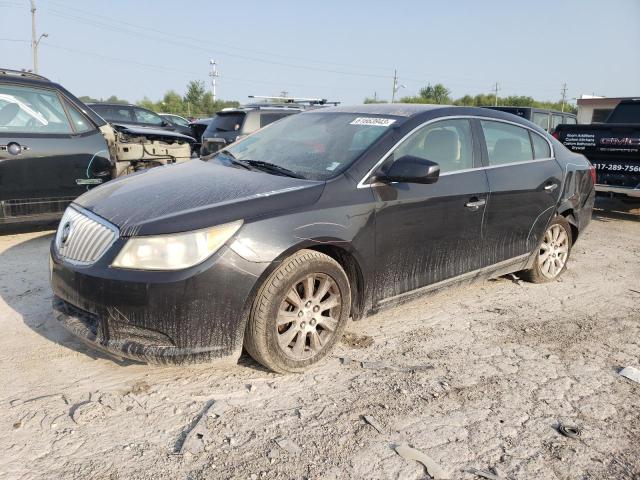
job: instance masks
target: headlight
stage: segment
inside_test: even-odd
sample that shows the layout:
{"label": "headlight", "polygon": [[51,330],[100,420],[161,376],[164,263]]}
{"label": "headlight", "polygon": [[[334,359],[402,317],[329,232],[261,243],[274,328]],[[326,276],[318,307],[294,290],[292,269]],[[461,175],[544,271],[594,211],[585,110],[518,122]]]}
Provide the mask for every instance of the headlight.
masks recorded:
{"label": "headlight", "polygon": [[233,222],[201,230],[183,233],[154,236],[133,237],[128,240],[112,264],[113,267],[127,269],[156,270],[177,270],[187,268],[199,264],[212,255],[235,234],[242,224],[242,220]]}

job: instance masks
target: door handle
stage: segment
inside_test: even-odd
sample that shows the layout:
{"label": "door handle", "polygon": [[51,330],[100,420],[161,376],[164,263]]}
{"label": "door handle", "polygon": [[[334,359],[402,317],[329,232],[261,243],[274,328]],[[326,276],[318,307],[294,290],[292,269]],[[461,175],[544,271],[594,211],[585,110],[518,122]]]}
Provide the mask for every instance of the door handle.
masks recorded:
{"label": "door handle", "polygon": [[484,199],[477,200],[472,198],[469,202],[465,203],[465,207],[466,207],[472,210],[477,210],[482,206],[486,205],[486,200]]}
{"label": "door handle", "polygon": [[0,145],[0,151],[5,151],[11,155],[19,155],[25,151],[29,150],[29,147],[20,144],[16,142],[9,142],[8,144],[4,145]]}
{"label": "door handle", "polygon": [[557,184],[553,183],[546,185],[544,188],[545,191],[549,193],[553,192],[558,186]]}

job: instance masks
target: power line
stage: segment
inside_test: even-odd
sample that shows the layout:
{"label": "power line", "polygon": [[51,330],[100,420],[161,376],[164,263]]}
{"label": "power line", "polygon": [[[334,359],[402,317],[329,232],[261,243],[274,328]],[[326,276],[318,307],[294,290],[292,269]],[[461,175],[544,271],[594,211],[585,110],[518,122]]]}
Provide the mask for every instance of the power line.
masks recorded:
{"label": "power line", "polygon": [[[101,20],[129,26],[144,31],[152,31],[173,38],[181,38],[197,42],[199,44],[204,44],[214,45],[229,49],[247,52],[255,54],[287,59],[302,60],[308,60],[308,58],[297,57],[258,50],[245,48],[230,44],[218,42],[204,41],[200,38],[177,33],[174,31],[165,31],[155,28],[127,22],[121,19],[107,16],[79,8],[67,4],[54,1],[48,1],[49,4],[57,5],[68,10],[73,10],[77,12],[81,15],[98,16]],[[314,59],[314,63],[319,63],[344,67],[354,67],[366,69],[384,70],[388,70],[388,67],[376,66],[367,66],[330,62]]]}
{"label": "power line", "polygon": [[294,68],[344,75],[375,78],[391,78],[390,76],[367,73],[355,72],[351,72],[317,67],[263,59],[221,51],[213,51],[209,48],[203,47],[201,42],[197,44],[178,41],[170,37],[176,36],[168,32],[164,32],[162,36],[153,36],[137,32],[126,28],[113,26],[93,19],[84,18],[76,15],[72,15],[53,9],[48,9],[51,14],[60,18],[75,20],[101,28],[106,30],[129,34],[157,41],[161,41],[176,46],[183,46],[187,48],[200,50],[204,52],[210,53],[214,52],[220,55],[252,61]]}

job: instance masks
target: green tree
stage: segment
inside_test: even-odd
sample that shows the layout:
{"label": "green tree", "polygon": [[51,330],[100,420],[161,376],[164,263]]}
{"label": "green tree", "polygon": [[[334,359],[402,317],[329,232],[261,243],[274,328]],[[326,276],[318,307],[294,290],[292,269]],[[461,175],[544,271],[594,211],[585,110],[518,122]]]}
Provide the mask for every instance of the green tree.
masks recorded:
{"label": "green tree", "polygon": [[439,83],[434,85],[428,84],[427,86],[420,89],[418,96],[410,96],[401,98],[399,102],[406,103],[438,104],[451,104],[452,100],[450,97],[450,90],[443,85]]}
{"label": "green tree", "polygon": [[193,80],[188,83],[186,92],[184,96],[184,101],[189,108],[197,110],[201,107],[205,96],[205,85],[203,81]]}

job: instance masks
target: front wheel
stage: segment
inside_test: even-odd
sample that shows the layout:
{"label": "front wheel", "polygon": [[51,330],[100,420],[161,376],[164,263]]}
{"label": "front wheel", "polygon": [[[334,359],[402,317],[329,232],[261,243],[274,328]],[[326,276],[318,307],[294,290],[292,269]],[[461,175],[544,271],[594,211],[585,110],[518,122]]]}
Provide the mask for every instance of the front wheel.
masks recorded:
{"label": "front wheel", "polygon": [[351,293],[348,278],[341,266],[329,256],[312,250],[301,250],[284,260],[281,264],[265,281],[258,292],[251,311],[245,334],[245,348],[256,361],[273,370],[282,373],[303,371],[326,356],[340,338],[350,315]]}
{"label": "front wheel", "polygon": [[522,272],[523,278],[534,283],[543,283],[552,281],[558,278],[566,269],[572,246],[572,240],[571,227],[565,218],[561,216],[557,216],[551,223],[545,232],[534,262],[531,269]]}

